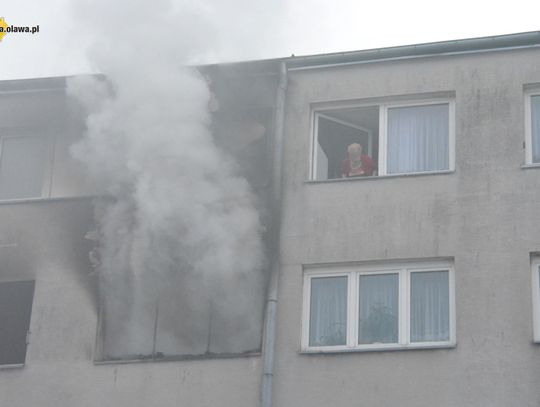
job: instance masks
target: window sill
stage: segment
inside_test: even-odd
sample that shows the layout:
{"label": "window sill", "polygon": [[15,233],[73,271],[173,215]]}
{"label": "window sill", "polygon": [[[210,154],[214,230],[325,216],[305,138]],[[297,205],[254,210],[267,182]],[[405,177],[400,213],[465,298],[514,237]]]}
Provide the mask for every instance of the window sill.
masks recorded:
{"label": "window sill", "polygon": [[525,164],[521,166],[521,169],[540,169],[540,163],[535,163],[531,164]]}
{"label": "window sill", "polygon": [[142,358],[133,357],[133,358],[126,357],[125,359],[120,358],[99,360],[93,360],[94,365],[130,364],[137,363],[155,363],[166,362],[185,361],[215,359],[226,359],[258,357],[262,354],[258,351],[251,351],[243,353],[210,353],[191,355],[161,356]]}
{"label": "window sill", "polygon": [[81,195],[79,196],[52,197],[21,198],[7,199],[0,199],[0,206],[3,205],[23,204],[28,203],[46,203],[59,201],[80,200],[85,200],[106,197],[102,195]]}
{"label": "window sill", "polygon": [[453,349],[457,347],[456,343],[447,343],[436,344],[408,345],[392,345],[377,347],[356,348],[322,349],[311,349],[301,350],[299,354],[309,355],[334,354],[353,353],[376,352],[398,351],[417,350],[449,349]]}
{"label": "window sill", "polygon": [[19,363],[21,364],[12,364],[0,365],[0,370],[4,370],[19,369],[24,367],[26,365],[23,363]]}
{"label": "window sill", "polygon": [[[386,179],[403,178],[424,176],[439,175],[451,174],[455,172],[455,170],[445,170],[441,171],[436,171],[424,172],[412,173],[392,174],[373,176],[360,177],[340,178],[331,179],[323,180],[308,180],[304,183],[311,184],[320,184],[324,183],[345,182],[368,181],[380,179]],[[540,163],[538,166],[540,167]]]}

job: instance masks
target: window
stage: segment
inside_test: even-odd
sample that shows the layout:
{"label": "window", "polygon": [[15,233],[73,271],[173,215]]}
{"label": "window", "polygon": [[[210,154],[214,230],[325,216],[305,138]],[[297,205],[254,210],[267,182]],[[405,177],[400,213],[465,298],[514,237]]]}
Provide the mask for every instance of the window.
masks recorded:
{"label": "window", "polygon": [[[338,106],[314,111],[314,147],[312,165],[312,179],[317,180],[336,179],[346,177],[420,173],[454,170],[454,101],[449,99],[432,99],[427,101],[402,102],[398,103],[384,103],[350,106]],[[349,146],[356,144],[362,146],[359,158],[358,170],[352,170]]]}
{"label": "window", "polygon": [[534,342],[540,342],[540,257],[533,257],[531,261],[532,277],[532,287],[533,309],[533,316]]}
{"label": "window", "polygon": [[18,281],[16,282],[4,282],[0,283],[0,365],[20,365],[25,363],[27,342],[27,338],[29,329],[34,289],[34,281]]}
{"label": "window", "polygon": [[526,164],[540,164],[540,89],[527,91],[525,94],[526,130]]}
{"label": "window", "polygon": [[48,141],[45,137],[29,136],[5,136],[0,139],[0,199],[15,199],[34,198],[43,196],[45,176],[49,152],[48,149]]}
{"label": "window", "polygon": [[302,336],[302,351],[325,351],[370,350],[451,346],[455,344],[455,320],[453,267],[447,262],[416,263],[371,265],[306,270],[304,276],[304,302]]}

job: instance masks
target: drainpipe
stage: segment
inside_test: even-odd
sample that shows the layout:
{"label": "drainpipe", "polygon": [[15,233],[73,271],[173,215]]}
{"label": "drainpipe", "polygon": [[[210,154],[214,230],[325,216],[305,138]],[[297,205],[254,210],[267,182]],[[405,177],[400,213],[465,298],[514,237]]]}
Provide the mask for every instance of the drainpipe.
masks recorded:
{"label": "drainpipe", "polygon": [[261,392],[261,407],[272,407],[272,393],[274,369],[274,354],[275,346],[278,287],[280,268],[280,261],[279,248],[281,215],[283,148],[285,105],[285,101],[287,86],[287,67],[284,61],[280,65],[280,71],[279,82],[276,94],[276,104],[275,127],[273,157],[272,213],[272,221],[271,251],[272,261],[265,309],[264,340],[262,352],[263,364]]}

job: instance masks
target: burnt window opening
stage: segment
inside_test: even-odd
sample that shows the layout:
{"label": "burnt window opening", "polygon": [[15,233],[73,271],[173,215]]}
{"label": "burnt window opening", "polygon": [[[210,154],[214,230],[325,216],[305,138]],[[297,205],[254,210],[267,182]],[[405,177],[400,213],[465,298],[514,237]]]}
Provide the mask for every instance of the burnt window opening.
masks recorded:
{"label": "burnt window opening", "polygon": [[17,281],[13,282],[0,282],[0,365],[21,365],[25,363],[27,346],[34,290],[34,281]]}
{"label": "burnt window opening", "polygon": [[248,108],[216,112],[213,116],[214,125],[212,131],[217,145],[233,158],[238,167],[239,173],[246,178],[252,187],[257,190],[267,187],[270,182],[271,172],[272,146],[270,141],[273,131],[274,109],[269,107],[264,108]]}
{"label": "burnt window opening", "polygon": [[[211,263],[200,266],[198,261],[186,260],[182,252],[184,246],[180,239],[171,240],[157,232],[150,243],[159,255],[136,271],[130,270],[131,264],[117,271],[115,267],[109,268],[99,274],[100,314],[96,342],[95,363],[102,363],[132,361],[155,361],[208,358],[239,357],[261,353],[265,286],[267,278],[266,265],[254,266],[254,270],[230,270],[230,274],[218,272],[220,265]],[[212,119],[210,129],[216,146],[223,156],[224,161],[236,178],[243,178],[249,185],[250,196],[261,222],[262,245],[267,249],[266,231],[271,225],[271,203],[273,144],[275,109],[275,72],[254,75],[248,72],[209,68],[204,69],[213,96],[209,104]],[[243,248],[238,248],[238,256],[244,256]],[[193,263],[198,265],[193,271]]]}
{"label": "burnt window opening", "polygon": [[231,278],[216,276],[209,285],[201,275],[176,275],[162,283],[169,285],[156,291],[148,285],[140,286],[135,290],[133,296],[127,296],[101,285],[101,303],[97,337],[95,363],[103,363],[129,361],[156,361],[249,356],[260,352],[262,337],[263,297],[264,277],[263,273],[255,273],[252,278]]}

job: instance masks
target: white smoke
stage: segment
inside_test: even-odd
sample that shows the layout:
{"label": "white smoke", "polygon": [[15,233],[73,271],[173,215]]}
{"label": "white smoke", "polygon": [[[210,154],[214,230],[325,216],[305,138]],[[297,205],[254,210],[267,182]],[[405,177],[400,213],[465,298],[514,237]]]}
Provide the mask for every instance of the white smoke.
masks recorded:
{"label": "white smoke", "polygon": [[[111,198],[100,201],[96,208],[96,234],[98,242],[98,266],[105,309],[104,324],[104,354],[119,356],[163,352],[167,354],[195,354],[207,352],[240,352],[260,346],[264,254],[259,217],[248,182],[238,176],[235,163],[214,144],[210,130],[211,118],[208,109],[211,97],[206,81],[196,70],[186,67],[190,63],[207,61],[242,45],[237,43],[224,46],[222,42],[223,27],[238,25],[238,19],[223,24],[215,22],[232,14],[221,2],[200,3],[188,1],[172,4],[166,0],[152,1],[99,1],[80,2],[74,11],[82,29],[88,31],[89,60],[107,79],[90,76],[72,78],[68,84],[68,92],[80,101],[88,113],[86,137],[72,148],[73,155],[84,164],[90,174]],[[237,1],[232,10],[247,10],[247,18],[254,12],[250,2]],[[234,29],[224,38],[241,40],[242,32]],[[257,25],[249,20],[244,28]]]}

